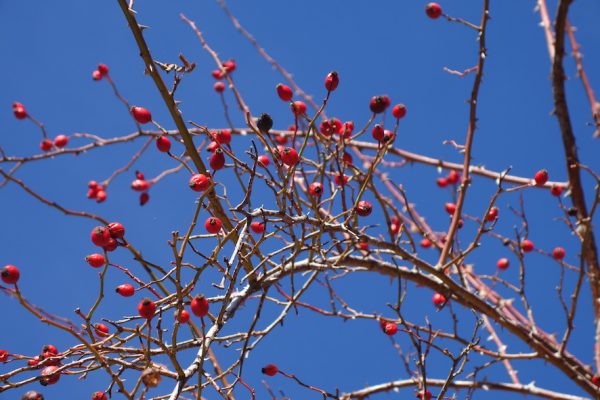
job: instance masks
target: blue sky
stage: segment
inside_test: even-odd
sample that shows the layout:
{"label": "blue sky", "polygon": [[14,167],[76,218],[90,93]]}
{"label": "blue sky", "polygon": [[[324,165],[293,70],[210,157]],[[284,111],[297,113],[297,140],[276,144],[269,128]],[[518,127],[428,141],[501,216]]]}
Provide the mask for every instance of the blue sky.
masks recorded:
{"label": "blue sky", "polygon": [[[253,2],[233,1],[229,4],[241,22],[318,102],[324,95],[323,78],[331,69],[340,72],[340,86],[329,103],[327,113],[362,125],[369,117],[369,97],[384,93],[409,107],[396,146],[430,156],[461,162],[461,157],[445,140],[465,141],[472,75],[462,78],[443,72],[443,66],[461,71],[476,64],[475,32],[461,25],[425,17],[423,1],[340,2],[283,2],[274,0]],[[40,136],[37,126],[13,118],[10,103],[18,101],[47,126],[50,136],[83,132],[111,138],[135,131],[135,125],[106,82],[93,82],[90,74],[99,62],[106,63],[121,92],[131,102],[151,109],[154,119],[171,130],[174,126],[151,79],[143,74],[143,64],[117,2],[0,2],[0,73],[3,82],[0,94],[0,145],[8,155],[37,155]],[[472,162],[499,171],[511,166],[514,175],[531,176],[540,168],[549,169],[551,180],[566,180],[558,122],[551,114],[550,64],[534,1],[491,1],[487,61],[480,98],[479,120]],[[214,63],[200,47],[193,32],[178,18],[181,11],[194,20],[223,59],[234,58],[239,65],[234,78],[254,114],[271,113],[278,129],[294,122],[287,106],[276,97],[274,87],[282,79],[235,29],[214,1],[148,2],[137,0],[138,22],[150,27],[144,33],[156,60],[174,63],[181,52],[198,66],[186,77],[177,92],[185,119],[220,128],[225,125],[220,100],[212,89]],[[172,256],[167,243],[173,230],[185,231],[192,214],[195,194],[186,189],[187,172],[172,175],[150,190],[151,200],[143,209],[137,205],[137,196],[129,187],[134,172],[122,174],[110,185],[107,202],[99,205],[84,198],[88,180],[104,180],[138,150],[142,141],[92,151],[77,157],[58,157],[26,165],[15,175],[43,195],[74,210],[86,210],[126,224],[128,238],[150,258],[167,266]],[[75,319],[73,309],[92,305],[97,288],[97,272],[82,262],[85,255],[95,251],[87,236],[94,224],[88,220],[66,217],[34,200],[13,184],[1,188],[2,219],[0,264],[17,264],[22,270],[22,291],[35,303],[56,314]],[[260,397],[266,397],[259,368],[270,361],[323,389],[349,391],[368,385],[408,377],[394,348],[371,321],[337,321],[303,311],[291,315],[248,359],[245,376]],[[74,345],[71,338],[39,323],[4,295],[0,300],[8,327],[0,332],[0,348],[31,356],[50,341],[61,348]],[[560,244],[567,249],[567,260],[576,264],[577,243],[557,218],[561,215],[555,200],[546,191],[530,190],[523,193],[533,242],[547,251]],[[560,337],[564,323],[555,293],[559,265],[538,254],[528,257],[528,288],[539,325]],[[437,230],[446,229],[447,221],[442,205],[452,197],[435,186],[436,169],[428,166],[411,165],[389,172],[395,181],[403,184],[417,208]],[[582,161],[598,171],[597,142],[592,136],[590,110],[571,57],[565,58],[570,109]],[[570,14],[592,83],[599,92],[600,3],[582,0],[573,3]],[[339,281],[337,291],[364,312],[383,312],[395,300],[396,286],[384,278],[364,275]],[[583,395],[552,366],[536,362],[516,364],[522,382]],[[593,363],[590,300],[586,285],[570,350],[586,363]],[[437,312],[430,302],[431,291],[410,287],[405,313],[416,322],[448,323],[448,311]],[[64,376],[60,384],[44,389],[48,400],[69,394],[80,399],[106,387],[106,378],[94,373],[83,381]],[[484,239],[484,245],[467,260],[483,273],[494,274],[496,259],[508,254],[496,240]],[[477,177],[469,192],[465,210],[479,216],[494,190],[494,183]],[[110,318],[134,314],[138,298],[124,300],[109,293],[100,311]],[[496,229],[509,236],[519,222],[508,208],[518,206],[518,194],[500,197],[501,217]],[[480,2],[451,0],[441,3],[448,14],[479,22]],[[151,148],[135,166],[151,178],[174,164]],[[278,376],[269,380],[270,387],[296,399],[314,395]],[[315,286],[306,298],[326,308],[328,294]],[[444,378],[446,364],[432,358],[429,375]],[[136,268],[128,253],[117,251],[113,262]],[[505,371],[498,365],[488,371],[489,379],[508,381]],[[511,351],[527,351],[525,346],[502,332]],[[114,272],[107,276],[108,288],[120,283],[123,277]],[[229,331],[245,326],[251,314],[247,311]],[[462,311],[466,333],[472,325],[470,313]],[[504,276],[514,282],[519,274],[512,268]],[[230,91],[225,94],[231,110],[236,110]],[[241,139],[236,144],[242,152],[250,143]],[[593,182],[586,178],[588,197],[593,193]],[[476,398],[496,398],[493,394],[477,392]],[[239,113],[233,113],[236,125],[244,122]],[[278,310],[266,309],[265,321]],[[396,398],[397,394],[382,394],[378,398]],[[255,205],[271,200],[258,197]],[[221,349],[225,360],[232,355]]]}

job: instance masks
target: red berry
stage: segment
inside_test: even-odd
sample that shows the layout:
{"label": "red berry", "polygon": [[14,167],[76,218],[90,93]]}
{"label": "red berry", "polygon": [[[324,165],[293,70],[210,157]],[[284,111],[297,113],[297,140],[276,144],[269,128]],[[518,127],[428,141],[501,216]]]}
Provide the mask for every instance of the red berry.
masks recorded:
{"label": "red berry", "polygon": [[91,235],[91,239],[94,244],[101,247],[108,245],[110,241],[111,237],[110,231],[107,227],[101,226],[97,226],[92,230]]}
{"label": "red berry", "polygon": [[189,322],[190,316],[189,312],[186,310],[180,310],[182,311],[177,310],[176,312],[175,310],[174,316],[178,322],[184,324]]}
{"label": "red berry", "polygon": [[[286,135],[282,134],[277,134],[279,135],[275,135],[274,138],[277,144],[283,146],[287,144],[288,142],[288,138]],[[294,130],[295,132],[295,129]]]}
{"label": "red berry", "polygon": [[320,133],[328,137],[332,135],[333,131],[333,129],[328,120],[321,122],[319,129]]}
{"label": "red berry", "polygon": [[20,271],[19,270],[16,266],[10,264],[3,267],[0,273],[0,277],[4,283],[9,284],[16,284],[19,279],[20,275]]}
{"label": "red berry", "polygon": [[490,222],[494,221],[498,218],[499,210],[497,207],[492,207],[488,212],[486,215],[485,219]]}
{"label": "red berry", "polygon": [[142,107],[135,106],[131,108],[131,113],[136,121],[141,124],[145,124],[153,120],[150,111]]}
{"label": "red berry", "polygon": [[218,143],[214,141],[212,141],[207,145],[206,149],[207,151],[212,153],[213,152],[219,147],[220,147]]}
{"label": "red berry", "polygon": [[422,400],[431,400],[432,396],[431,392],[428,390],[424,391],[421,391],[417,393],[416,397]]}
{"label": "red berry", "polygon": [[338,87],[339,83],[339,77],[337,72],[333,71],[332,70],[327,76],[325,80],[325,86],[328,91],[333,91]]}
{"label": "red berry", "polygon": [[156,145],[157,149],[161,152],[166,152],[170,151],[171,147],[171,142],[169,138],[165,135],[162,135],[156,139]]}
{"label": "red berry", "polygon": [[291,167],[297,164],[299,159],[299,156],[297,152],[294,148],[288,147],[284,147],[279,153],[280,156],[283,163],[288,166]]}
{"label": "red berry", "polygon": [[537,171],[534,176],[534,180],[536,185],[541,186],[545,184],[548,180],[548,171],[544,169]]}
{"label": "red berry", "polygon": [[323,187],[322,183],[318,182],[313,182],[309,187],[309,194],[314,197],[319,197],[322,195],[323,191]]}
{"label": "red berry", "polygon": [[135,171],[135,173],[136,179],[143,180],[145,180],[145,175],[140,171]]}
{"label": "red berry", "polygon": [[103,76],[102,75],[98,70],[94,70],[92,73],[92,79],[96,81],[97,81],[101,80]]}
{"label": "red berry", "polygon": [[448,173],[448,174],[447,178],[449,183],[454,184],[458,183],[460,179],[460,174],[458,171],[452,170]]}
{"label": "red berry", "polygon": [[88,188],[91,189],[96,190],[100,189],[100,187],[98,183],[95,181],[93,180],[88,182]]}
{"label": "red berry", "polygon": [[369,249],[369,246],[367,242],[362,241],[357,243],[357,246],[359,250],[365,250],[365,251]]}
{"label": "red berry", "polygon": [[563,191],[564,187],[559,185],[552,185],[550,191],[553,196],[557,196],[557,197],[561,195]]}
{"label": "red berry", "polygon": [[506,258],[502,258],[497,261],[497,267],[502,270],[506,270],[509,266],[510,264],[508,259]]}
{"label": "red berry", "polygon": [[92,393],[92,400],[107,400],[107,396],[106,393],[99,391]]}
{"label": "red berry", "polygon": [[146,192],[142,193],[141,192],[139,200],[140,206],[142,206],[146,204],[149,201],[150,197],[148,193]]}
{"label": "red berry", "polygon": [[101,64],[103,63],[99,64],[97,68],[98,72],[103,76],[105,76],[109,74],[109,67],[105,64]]}
{"label": "red berry", "polygon": [[42,353],[49,353],[53,355],[58,355],[58,350],[55,346],[51,344],[47,344],[42,347]]}
{"label": "red berry", "polygon": [[399,233],[401,225],[399,218],[396,216],[391,217],[390,230],[393,234],[395,234]]}
{"label": "red berry", "polygon": [[563,259],[565,255],[565,251],[564,248],[560,247],[557,247],[553,249],[552,253],[553,257],[557,260],[561,260]]}
{"label": "red berry", "polygon": [[533,251],[534,247],[534,246],[533,242],[527,239],[526,239],[521,242],[521,248],[523,252],[529,252]]}
{"label": "red berry", "polygon": [[263,222],[255,221],[250,224],[250,225],[251,230],[255,233],[258,234],[262,234],[265,230],[265,225]]}
{"label": "red berry", "polygon": [[278,367],[276,365],[272,364],[269,364],[264,367],[261,370],[262,373],[269,376],[273,376],[277,374],[279,371]]}
{"label": "red berry", "polygon": [[41,372],[40,377],[41,375],[40,383],[44,386],[53,384],[57,382],[60,378],[60,374],[55,371],[59,368],[56,366],[46,366]]}
{"label": "red berry", "polygon": [[214,86],[213,84],[213,88],[217,93],[221,93],[224,92],[225,88],[225,84],[223,82],[219,81],[217,82],[215,82]]}
{"label": "red berry", "polygon": [[138,305],[138,312],[141,317],[147,319],[152,319],[156,311],[156,304],[151,300],[147,298],[143,298]]}
{"label": "red berry", "polygon": [[424,248],[430,248],[432,246],[432,242],[427,238],[423,238],[420,243],[420,246]]}
{"label": "red berry", "polygon": [[342,136],[345,138],[347,138],[351,136],[353,132],[355,126],[353,121],[347,121],[346,123],[345,121],[342,127]]}
{"label": "red berry", "polygon": [[202,295],[196,295],[191,302],[190,306],[193,314],[196,316],[200,317],[204,317],[208,313],[209,307],[209,303],[207,299]]}
{"label": "red berry", "polygon": [[119,239],[123,238],[125,234],[125,229],[123,225],[121,223],[117,222],[111,222],[108,226],[109,232],[112,238]]}
{"label": "red berry", "polygon": [[189,186],[193,191],[200,192],[205,190],[210,186],[211,182],[211,181],[210,177],[203,174],[196,174],[191,177],[189,182]]}
{"label": "red berry", "polygon": [[369,201],[363,200],[358,203],[358,204],[356,208],[356,213],[360,216],[367,216],[371,214],[372,210],[372,205]]}
{"label": "red berry", "polygon": [[380,142],[383,140],[384,136],[384,129],[381,125],[377,124],[372,128],[372,137],[379,142]]}
{"label": "red berry", "polygon": [[96,254],[92,254],[85,257],[85,260],[91,267],[98,268],[104,265],[105,263],[105,259],[103,255],[95,253]]}
{"label": "red berry", "polygon": [[44,396],[40,393],[32,390],[33,391],[28,391],[21,396],[21,400],[44,400]]}
{"label": "red berry", "polygon": [[54,145],[59,148],[61,148],[65,147],[68,143],[69,138],[65,135],[57,135],[54,140]]}
{"label": "red berry", "polygon": [[389,336],[395,335],[398,331],[398,326],[395,324],[391,322],[387,322],[384,327],[383,329],[385,334]]}
{"label": "red berry", "polygon": [[211,132],[212,139],[219,144],[224,145],[230,144],[232,136],[231,135],[231,131],[227,129],[222,129],[224,130],[215,131]]}
{"label": "red berry", "polygon": [[405,105],[403,104],[398,104],[394,106],[392,110],[392,114],[395,118],[399,119],[403,118],[406,114],[407,113],[407,109]]}
{"label": "red berry", "polygon": [[149,181],[137,179],[131,183],[131,188],[135,191],[142,192],[147,191],[150,185]]}
{"label": "red berry", "polygon": [[382,141],[384,143],[391,143],[394,141],[395,137],[395,133],[389,130],[385,130],[384,133],[384,135]]}
{"label": "red berry", "polygon": [[266,167],[270,164],[270,160],[268,156],[264,155],[260,155],[259,157],[258,155],[258,162],[260,166]]}
{"label": "red berry", "polygon": [[124,284],[117,286],[115,291],[120,295],[124,297],[129,297],[133,296],[135,292],[135,288],[130,284]]}
{"label": "red berry", "polygon": [[334,181],[338,186],[343,186],[348,182],[349,178],[347,175],[343,174],[339,174],[334,176]]}
{"label": "red berry", "polygon": [[384,112],[390,104],[390,100],[389,97],[384,95],[385,96],[373,96],[370,101],[369,106],[371,111],[376,114]]}
{"label": "red berry", "polygon": [[0,362],[6,362],[8,360],[9,354],[7,350],[0,349]]}
{"label": "red berry", "polygon": [[454,214],[456,210],[456,204],[452,203],[445,203],[445,207],[444,205],[446,212],[450,215],[454,215]]}
{"label": "red berry", "polygon": [[432,19],[436,19],[439,18],[442,14],[442,10],[441,6],[437,3],[432,2],[432,3],[427,4],[426,8],[425,10],[428,17]]}
{"label": "red berry", "polygon": [[53,144],[51,140],[47,139],[43,139],[41,143],[40,141],[40,149],[45,152],[47,152],[51,150],[53,146]]}
{"label": "red berry", "polygon": [[213,153],[210,158],[209,163],[211,168],[215,171],[219,170],[223,168],[225,164],[225,159],[223,151],[221,148],[217,148]]}
{"label": "red berry", "polygon": [[96,193],[96,194],[95,198],[98,203],[101,203],[106,200],[107,196],[107,194],[105,190],[98,190]]}
{"label": "red berry", "polygon": [[594,375],[591,379],[592,383],[596,385],[596,386],[600,386],[600,376],[596,375]]}
{"label": "red berry", "polygon": [[209,217],[205,222],[205,228],[209,233],[214,234],[218,233],[221,230],[222,226],[222,222],[219,218],[213,217]]}
{"label": "red berry", "polygon": [[286,101],[286,102],[291,100],[293,96],[293,92],[291,88],[288,86],[280,83],[276,86],[276,90],[278,95],[281,100]]}
{"label": "red berry", "polygon": [[28,117],[28,115],[24,106],[24,105],[18,102],[14,102],[12,106],[14,115],[18,119],[24,119]]}
{"label": "red berry", "polygon": [[236,64],[235,60],[231,59],[226,61],[223,63],[223,66],[228,73],[231,72],[233,72],[236,68],[237,65]]}
{"label": "red berry", "polygon": [[291,104],[291,109],[295,116],[299,116],[305,114],[306,110],[306,106],[304,102],[300,101],[296,101]]}
{"label": "red berry", "polygon": [[225,74],[222,70],[218,69],[211,71],[211,75],[216,79],[219,80],[224,78]]}
{"label": "red berry", "polygon": [[94,325],[94,330],[97,336],[101,337],[105,337],[109,335],[109,327],[102,323],[97,323],[95,324]]}
{"label": "red berry", "polygon": [[101,247],[107,252],[110,252],[114,251],[118,247],[118,243],[112,236],[107,245]]}
{"label": "red berry", "polygon": [[342,157],[342,161],[346,164],[351,165],[353,164],[353,159],[352,155],[346,152],[345,152]]}
{"label": "red berry", "polygon": [[440,177],[436,179],[436,182],[439,187],[442,188],[446,187],[449,183],[448,178],[444,177]]}
{"label": "red berry", "polygon": [[439,307],[446,303],[446,299],[445,296],[440,293],[437,293],[437,292],[433,295],[432,300],[434,304],[435,305]]}

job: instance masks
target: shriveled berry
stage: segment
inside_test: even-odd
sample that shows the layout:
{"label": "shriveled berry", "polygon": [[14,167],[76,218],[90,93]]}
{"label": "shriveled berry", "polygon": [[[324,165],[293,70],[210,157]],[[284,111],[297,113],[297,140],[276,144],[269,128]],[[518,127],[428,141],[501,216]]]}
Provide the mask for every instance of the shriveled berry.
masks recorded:
{"label": "shriveled berry", "polygon": [[0,277],[4,283],[11,285],[12,284],[16,284],[18,281],[20,277],[20,273],[19,269],[15,266],[10,264],[3,267],[0,273]]}
{"label": "shriveled berry", "polygon": [[286,102],[291,100],[293,96],[293,92],[291,88],[288,86],[280,83],[276,86],[276,90],[278,95],[281,100],[286,101]]}
{"label": "shriveled berry", "polygon": [[533,251],[534,247],[534,246],[533,242],[527,239],[526,239],[521,242],[521,250],[524,252],[529,252]]}
{"label": "shriveled berry", "polygon": [[150,112],[150,111],[145,108],[137,106],[135,106],[130,109],[132,115],[137,122],[141,124],[145,124],[151,121],[152,121],[152,116]]}
{"label": "shriveled berry", "polygon": [[209,303],[207,299],[202,295],[196,295],[192,300],[190,306],[193,314],[196,316],[200,317],[204,317],[208,313],[209,307]]}
{"label": "shriveled berry", "polygon": [[322,195],[323,191],[323,186],[321,182],[314,182],[309,185],[309,194],[314,197],[319,197]]}
{"label": "shriveled berry", "polygon": [[535,173],[534,177],[534,181],[536,185],[541,186],[545,184],[548,180],[548,171],[544,169],[542,169]]}
{"label": "shriveled berry", "polygon": [[67,137],[69,136],[64,135],[60,134],[62,135],[57,135],[54,140],[54,144],[57,148],[61,148],[65,147],[68,143],[69,138]]}
{"label": "shriveled berry", "polygon": [[564,248],[560,247],[557,247],[553,249],[552,254],[553,258],[554,258],[557,260],[561,260],[563,259],[565,255],[565,251]]}
{"label": "shriveled berry", "polygon": [[363,200],[358,203],[358,204],[356,208],[356,213],[360,216],[367,216],[371,214],[372,210],[372,205],[369,201]]}
{"label": "shriveled berry", "polygon": [[210,186],[211,182],[211,181],[210,177],[203,174],[196,174],[191,177],[189,182],[189,186],[193,191],[200,192],[205,190]]}
{"label": "shriveled berry", "polygon": [[159,136],[156,140],[156,145],[157,149],[161,152],[169,152],[171,148],[171,142],[169,138],[165,135],[161,135],[163,136]]}
{"label": "shriveled berry", "polygon": [[219,218],[215,217],[209,217],[205,222],[205,228],[209,233],[214,234],[218,233],[221,230],[222,226],[222,222]]}
{"label": "shriveled berry", "polygon": [[47,139],[43,139],[40,143],[40,149],[45,152],[47,152],[51,150],[53,146],[53,142],[51,140]]}
{"label": "shriveled berry", "polygon": [[407,113],[407,109],[405,105],[403,104],[398,104],[394,106],[392,110],[392,114],[395,118],[399,119],[403,118],[406,114]]}
{"label": "shriveled berry", "polygon": [[269,364],[264,367],[261,370],[262,373],[268,376],[272,376],[276,375],[279,371],[278,367],[276,365],[272,364]]}
{"label": "shriveled berry", "polygon": [[258,234],[262,234],[265,230],[265,226],[264,222],[256,221],[255,221],[250,224],[250,226],[251,230],[255,233]]}
{"label": "shriveled berry", "polygon": [[498,269],[505,270],[509,267],[510,263],[508,259],[506,258],[502,258],[498,260],[496,266],[497,264]]}
{"label": "shriveled berry", "polygon": [[96,254],[91,254],[85,257],[85,261],[91,266],[95,268],[99,268],[105,264],[105,259],[103,255],[102,254],[94,253]]}
{"label": "shriveled berry", "polygon": [[129,297],[133,296],[135,292],[135,288],[130,284],[124,284],[117,286],[115,290],[118,294],[124,297]]}
{"label": "shriveled berry", "polygon": [[438,3],[432,2],[428,4],[427,3],[425,10],[428,17],[432,19],[436,19],[440,17],[442,14],[442,9],[441,7]]}
{"label": "shriveled berry", "polygon": [[138,313],[142,318],[149,319],[147,320],[152,319],[156,311],[156,305],[153,301],[148,298],[143,298],[138,305]]}
{"label": "shriveled berry", "polygon": [[256,121],[257,127],[261,133],[265,134],[269,134],[268,133],[273,126],[273,122],[272,118],[269,114],[265,113],[262,113]]}
{"label": "shriveled berry", "polygon": [[92,229],[91,235],[91,239],[94,244],[100,247],[106,246],[110,242],[111,236],[110,232],[108,228],[103,226],[98,226]]}
{"label": "shriveled berry", "polygon": [[327,76],[325,80],[325,86],[328,91],[333,91],[338,87],[339,83],[339,77],[337,72],[335,71],[331,71]]}

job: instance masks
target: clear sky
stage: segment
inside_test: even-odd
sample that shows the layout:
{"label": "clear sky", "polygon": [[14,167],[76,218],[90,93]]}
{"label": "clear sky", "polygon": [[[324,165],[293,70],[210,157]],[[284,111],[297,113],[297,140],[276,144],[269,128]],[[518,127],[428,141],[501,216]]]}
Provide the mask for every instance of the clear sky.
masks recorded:
{"label": "clear sky", "polygon": [[[425,17],[425,1],[237,1],[230,1],[230,8],[267,51],[292,73],[298,84],[318,101],[324,96],[323,79],[330,70],[338,70],[341,82],[328,107],[328,114],[362,125],[369,117],[369,97],[384,93],[409,107],[395,145],[414,152],[459,162],[463,159],[445,140],[465,141],[472,75],[463,78],[446,73],[443,69],[465,70],[476,65],[477,45],[475,32],[462,25]],[[51,1],[0,1],[0,77],[0,145],[9,156],[39,154],[40,130],[28,121],[18,121],[12,115],[11,102],[18,101],[47,126],[49,135],[89,133],[108,138],[135,132],[135,125],[106,82],[94,82],[90,75],[98,63],[106,63],[122,94],[131,102],[151,109],[154,119],[170,130],[175,127],[151,79],[143,74],[143,63],[117,2]],[[529,177],[542,168],[549,169],[551,180],[566,180],[559,128],[552,111],[549,56],[534,1],[492,0],[488,37],[487,62],[480,97],[479,121],[473,153],[475,163],[497,171],[512,167],[512,174]],[[134,4],[155,60],[177,63],[180,52],[197,64],[195,72],[185,77],[177,93],[185,120],[216,127],[226,126],[220,101],[212,89],[214,63],[200,47],[194,33],[178,18],[181,11],[196,23],[223,59],[234,58],[238,65],[235,81],[255,116],[266,111],[273,116],[276,128],[285,128],[294,121],[286,105],[276,97],[274,87],[283,80],[233,27],[215,1],[179,1],[163,2],[139,0]],[[58,157],[24,165],[15,175],[41,194],[69,208],[93,212],[126,225],[128,238],[150,258],[167,266],[173,254],[166,243],[174,230],[184,231],[192,214],[195,195],[185,187],[189,176],[185,171],[169,176],[150,190],[151,201],[142,208],[130,187],[133,171],[118,176],[108,189],[108,201],[99,205],[85,198],[87,181],[106,179],[141,147],[141,140],[73,156]],[[0,265],[12,263],[21,267],[23,294],[49,311],[76,320],[75,307],[87,308],[94,302],[98,275],[82,259],[96,250],[89,241],[90,221],[66,216],[39,203],[12,183],[0,188]],[[292,314],[248,358],[245,375],[260,398],[267,398],[259,368],[270,361],[322,389],[347,391],[408,376],[395,349],[372,321],[340,321],[301,310]],[[32,356],[47,342],[63,348],[75,345],[71,337],[43,325],[5,295],[0,298],[3,317],[0,348]],[[564,226],[555,199],[543,190],[524,191],[524,203],[530,225],[530,237],[542,250],[564,245],[569,262],[577,264],[577,243]],[[561,338],[565,321],[556,294],[559,266],[541,254],[528,257],[528,288],[539,325]],[[435,186],[436,168],[411,165],[388,171],[395,181],[403,184],[417,208],[439,232],[448,226],[442,204],[452,197]],[[574,1],[569,19],[576,28],[588,74],[600,95],[600,3],[592,0]],[[589,107],[571,57],[565,57],[568,99],[582,161],[599,171],[598,139],[593,139]],[[361,276],[339,282],[338,292],[364,312],[382,312],[394,301],[397,287],[381,277]],[[540,362],[516,363],[522,383],[534,381],[541,387],[584,395],[555,368]],[[82,380],[67,376],[58,384],[43,390],[49,400],[66,397],[83,398],[106,387],[107,379],[98,372]],[[570,349],[585,363],[593,363],[591,312],[586,285]],[[415,322],[433,321],[448,327],[448,310],[437,313],[430,301],[431,291],[411,287],[406,313]],[[494,274],[496,259],[508,255],[498,241],[486,237],[482,249],[468,259],[481,273]],[[494,190],[493,182],[476,177],[466,204],[466,211],[479,216]],[[441,4],[448,14],[479,23],[482,2],[449,0]],[[109,292],[100,311],[110,318],[134,314],[138,298],[122,299]],[[151,147],[135,166],[151,178],[175,164]],[[508,206],[518,207],[519,197],[515,193],[499,198],[502,218],[496,228],[508,236],[519,222]],[[269,385],[294,399],[317,397],[282,377],[269,378]],[[429,376],[444,378],[448,366],[434,357],[429,365]],[[327,291],[314,288],[306,299],[327,308]],[[506,372],[498,365],[486,371],[490,379],[507,382]],[[136,268],[128,253],[121,251],[114,254],[114,262]],[[527,347],[501,332],[511,351],[527,351]],[[229,90],[226,96],[236,124],[243,123]],[[465,311],[460,313],[467,335],[473,318]],[[107,287],[121,283],[122,275],[108,274]],[[225,333],[243,329],[250,313]],[[24,390],[0,394],[0,399],[16,398]],[[504,276],[515,283],[519,273],[511,268]],[[498,395],[477,391],[476,398],[491,399]],[[238,139],[240,153],[249,147],[247,139]],[[593,195],[593,183],[586,178],[587,194]],[[399,343],[408,350],[409,340],[397,336]],[[387,393],[376,398],[398,398],[399,394]],[[275,308],[266,311],[265,321],[275,313]],[[411,398],[412,391],[404,390],[402,397]],[[85,143],[83,139],[73,139],[72,145]],[[505,400],[520,397],[502,393]],[[1,373],[15,363],[0,367]]]}

